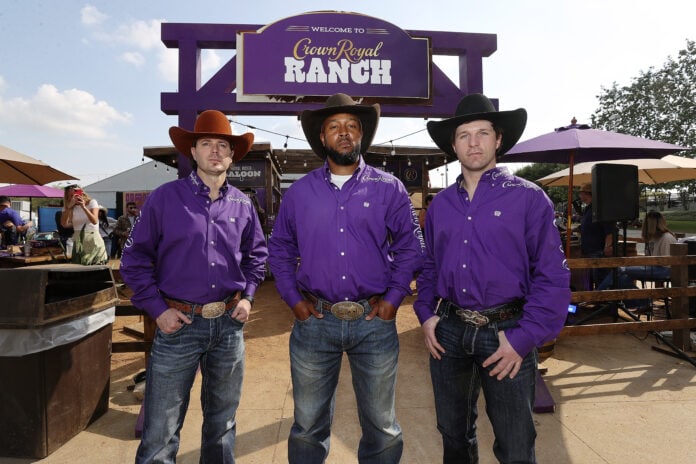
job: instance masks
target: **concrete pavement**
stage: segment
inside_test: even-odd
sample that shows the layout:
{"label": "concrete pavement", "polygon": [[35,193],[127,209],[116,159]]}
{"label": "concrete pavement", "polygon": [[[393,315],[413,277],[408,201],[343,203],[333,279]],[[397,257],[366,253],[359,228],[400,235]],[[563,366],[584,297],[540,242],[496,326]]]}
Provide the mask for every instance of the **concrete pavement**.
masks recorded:
{"label": "concrete pavement", "polygon": [[[558,341],[553,355],[541,365],[547,369],[544,379],[556,404],[555,412],[536,415],[538,437],[537,454],[539,463],[571,463],[652,464],[656,462],[696,463],[694,433],[696,422],[696,368],[687,362],[652,350],[657,340],[645,334],[566,337]],[[247,366],[241,403],[238,413],[237,460],[238,464],[270,464],[287,462],[287,435],[292,422],[292,397],[289,367],[288,338],[292,322],[291,313],[279,298],[271,282],[265,282],[257,295],[257,302],[246,330]],[[428,464],[441,462],[441,443],[436,427],[426,351],[422,341],[421,330],[411,308],[413,298],[408,298],[400,310],[397,321],[401,345],[401,352],[397,393],[397,413],[404,432],[405,447],[402,464]],[[127,388],[135,374],[144,368],[144,356],[138,353],[114,353],[113,357],[109,412],[41,462],[48,464],[118,464],[132,462],[139,441],[133,435],[140,404]],[[347,360],[339,384],[329,464],[356,464],[356,449],[360,434]],[[191,404],[183,431],[178,463],[198,463],[201,419],[199,398],[200,374],[194,387]],[[480,464],[496,463],[491,451],[493,437],[481,398],[479,426]],[[121,325],[137,322],[136,316],[115,323],[114,338],[124,337],[120,330]],[[0,458],[2,464],[28,464],[36,460]]]}

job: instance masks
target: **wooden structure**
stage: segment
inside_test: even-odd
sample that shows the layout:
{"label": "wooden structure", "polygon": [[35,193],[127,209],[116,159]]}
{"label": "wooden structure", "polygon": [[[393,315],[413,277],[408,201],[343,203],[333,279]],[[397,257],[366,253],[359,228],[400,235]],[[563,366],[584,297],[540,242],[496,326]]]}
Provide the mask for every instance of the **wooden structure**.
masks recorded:
{"label": "wooden structure", "polygon": [[691,350],[690,328],[696,328],[696,318],[689,318],[689,297],[696,297],[696,286],[689,286],[688,267],[696,265],[696,255],[687,255],[688,249],[687,244],[677,243],[670,246],[671,256],[643,256],[612,258],[592,258],[568,259],[570,269],[611,268],[626,266],[658,265],[671,267],[671,287],[665,288],[591,291],[576,291],[572,293],[571,303],[592,302],[607,302],[628,299],[651,298],[671,298],[671,319],[646,321],[636,320],[628,320],[624,322],[601,324],[570,325],[563,328],[559,336],[590,335],[610,333],[643,332],[673,331],[672,345],[678,356],[694,364],[694,360],[686,356],[682,350]]}

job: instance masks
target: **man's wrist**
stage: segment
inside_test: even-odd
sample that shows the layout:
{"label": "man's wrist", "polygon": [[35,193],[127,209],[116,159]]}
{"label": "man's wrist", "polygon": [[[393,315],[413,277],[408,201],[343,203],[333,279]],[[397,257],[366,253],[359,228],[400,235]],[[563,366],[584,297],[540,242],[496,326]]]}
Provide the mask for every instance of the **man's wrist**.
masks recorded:
{"label": "man's wrist", "polygon": [[251,307],[253,307],[254,303],[254,298],[253,296],[248,294],[243,294],[245,295],[242,295],[241,299],[249,301]]}

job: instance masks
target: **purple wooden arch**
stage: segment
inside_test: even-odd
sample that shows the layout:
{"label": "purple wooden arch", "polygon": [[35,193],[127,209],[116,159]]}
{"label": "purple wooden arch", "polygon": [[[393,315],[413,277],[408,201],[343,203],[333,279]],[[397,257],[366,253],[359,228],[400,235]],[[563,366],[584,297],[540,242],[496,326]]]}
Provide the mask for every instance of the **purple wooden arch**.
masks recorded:
{"label": "purple wooden arch", "polygon": [[[193,128],[197,115],[205,109],[217,109],[228,115],[299,115],[303,110],[320,108],[322,103],[281,103],[275,104],[251,102],[237,102],[236,95],[233,91],[236,87],[236,56],[232,58],[205,83],[201,83],[201,49],[236,49],[236,32],[241,31],[257,30],[265,25],[235,24],[212,24],[162,23],[161,39],[167,48],[179,48],[178,76],[178,92],[161,92],[161,109],[167,115],[178,115],[178,125],[187,128]],[[483,92],[482,61],[497,50],[497,36],[492,34],[464,33],[416,30],[405,30],[412,36],[431,37],[432,55],[459,56],[459,81],[457,86],[432,62],[432,105],[399,104],[380,101],[382,116],[399,117],[439,118],[452,116],[460,99],[471,92]],[[191,168],[188,159],[178,155],[179,176],[187,175]]]}

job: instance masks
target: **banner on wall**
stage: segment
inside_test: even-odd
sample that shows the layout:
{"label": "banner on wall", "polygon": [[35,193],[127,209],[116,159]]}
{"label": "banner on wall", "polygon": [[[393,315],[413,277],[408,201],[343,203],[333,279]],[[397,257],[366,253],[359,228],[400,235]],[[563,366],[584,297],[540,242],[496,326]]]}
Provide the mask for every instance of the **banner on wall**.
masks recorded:
{"label": "banner on wall", "polygon": [[262,160],[251,160],[247,161],[241,161],[232,165],[227,177],[229,182],[233,185],[239,188],[244,187],[265,187],[265,178],[266,163]]}
{"label": "banner on wall", "polygon": [[117,212],[119,215],[126,214],[125,209],[128,202],[135,202],[139,209],[140,209],[145,201],[150,192],[151,191],[132,191],[130,192],[122,192],[122,196],[123,202],[122,204],[124,211]]}
{"label": "banner on wall", "polygon": [[373,97],[383,99],[417,100],[421,104],[429,102],[431,98],[430,38],[424,37],[413,37],[400,28],[380,19],[356,13],[338,12],[313,12],[287,18],[268,25],[256,31],[239,32],[237,36],[237,102],[274,102],[297,95],[324,97],[341,92],[356,97]]}

